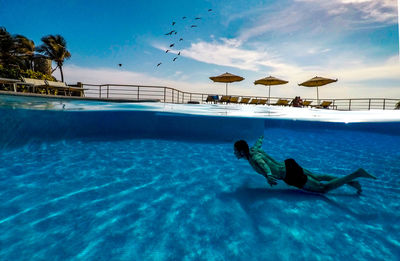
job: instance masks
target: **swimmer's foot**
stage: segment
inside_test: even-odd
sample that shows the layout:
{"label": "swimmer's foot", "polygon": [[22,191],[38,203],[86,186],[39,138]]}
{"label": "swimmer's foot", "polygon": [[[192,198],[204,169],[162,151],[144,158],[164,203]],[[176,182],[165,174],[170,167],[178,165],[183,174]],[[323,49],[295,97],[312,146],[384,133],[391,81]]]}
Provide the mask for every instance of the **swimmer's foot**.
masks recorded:
{"label": "swimmer's foot", "polygon": [[371,174],[368,173],[368,172],[361,168],[360,168],[354,173],[357,173],[359,176],[360,177],[368,178],[373,179],[377,179],[376,177]]}
{"label": "swimmer's foot", "polygon": [[357,194],[361,194],[362,190],[360,183],[357,181],[351,181],[347,183],[348,185],[356,189],[357,190]]}

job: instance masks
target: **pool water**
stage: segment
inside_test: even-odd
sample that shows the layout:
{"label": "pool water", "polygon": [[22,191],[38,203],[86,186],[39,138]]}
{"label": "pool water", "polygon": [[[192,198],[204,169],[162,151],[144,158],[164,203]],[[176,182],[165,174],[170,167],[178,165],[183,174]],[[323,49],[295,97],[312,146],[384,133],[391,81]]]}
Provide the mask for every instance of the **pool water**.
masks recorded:
{"label": "pool water", "polygon": [[[292,123],[269,124],[267,120],[262,130],[255,128],[257,135],[245,136],[252,145],[258,135],[264,134],[263,150],[278,160],[293,157],[305,168],[317,173],[326,173],[341,176],[352,172],[360,167],[377,176],[377,180],[359,179],[364,191],[360,196],[350,187],[342,187],[325,195],[306,193],[281,183],[271,188],[262,176],[255,173],[246,161],[236,159],[233,153],[233,140],[215,139],[198,140],[187,137],[147,137],[100,135],[73,135],[59,136],[55,139],[35,139],[0,147],[0,260],[264,260],[398,260],[400,256],[400,150],[400,135],[324,127],[310,128],[300,123],[296,129]],[[15,121],[7,118],[12,129],[16,129]],[[192,126],[198,133],[199,126]],[[52,127],[48,121],[48,130]]]}

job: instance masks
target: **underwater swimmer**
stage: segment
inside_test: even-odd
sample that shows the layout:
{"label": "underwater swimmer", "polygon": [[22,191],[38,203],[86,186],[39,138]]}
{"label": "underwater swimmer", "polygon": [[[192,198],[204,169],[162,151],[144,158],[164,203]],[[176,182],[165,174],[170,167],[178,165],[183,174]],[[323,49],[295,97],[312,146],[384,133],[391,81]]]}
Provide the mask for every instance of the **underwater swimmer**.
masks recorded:
{"label": "underwater swimmer", "polygon": [[361,168],[354,172],[344,177],[337,177],[330,175],[320,175],[314,174],[298,165],[294,159],[287,159],[283,162],[278,162],[263,151],[261,147],[262,146],[263,136],[261,136],[252,148],[249,147],[246,141],[242,140],[235,142],[234,147],[234,153],[238,159],[245,158],[250,164],[256,172],[262,175],[267,179],[268,183],[272,186],[277,184],[277,180],[283,180],[287,184],[306,191],[321,193],[325,193],[347,184],[356,189],[359,194],[362,191],[361,186],[355,179],[360,177],[367,178],[376,179],[376,177],[370,174]]}

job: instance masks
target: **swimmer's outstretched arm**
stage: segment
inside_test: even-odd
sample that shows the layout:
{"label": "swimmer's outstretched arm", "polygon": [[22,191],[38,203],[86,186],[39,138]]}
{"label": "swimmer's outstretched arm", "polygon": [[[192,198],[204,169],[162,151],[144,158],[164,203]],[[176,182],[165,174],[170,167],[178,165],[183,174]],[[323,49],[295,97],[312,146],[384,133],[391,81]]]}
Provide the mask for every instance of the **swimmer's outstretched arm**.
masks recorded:
{"label": "swimmer's outstretched arm", "polygon": [[263,140],[264,138],[263,134],[262,136],[259,137],[259,138],[254,145],[253,148],[257,149],[261,149]]}
{"label": "swimmer's outstretched arm", "polygon": [[258,157],[254,159],[256,160],[255,161],[260,167],[263,171],[262,175],[266,178],[268,182],[271,186],[276,185],[277,185],[277,179],[273,176],[269,166],[265,162],[262,158]]}

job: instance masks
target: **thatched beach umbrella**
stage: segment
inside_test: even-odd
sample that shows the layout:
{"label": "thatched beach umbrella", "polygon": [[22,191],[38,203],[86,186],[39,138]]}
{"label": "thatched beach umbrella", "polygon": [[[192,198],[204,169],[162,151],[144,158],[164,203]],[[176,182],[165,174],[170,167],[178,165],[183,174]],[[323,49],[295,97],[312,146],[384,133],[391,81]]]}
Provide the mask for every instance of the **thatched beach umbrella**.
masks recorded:
{"label": "thatched beach umbrella", "polygon": [[283,80],[270,76],[269,77],[263,78],[255,81],[254,83],[255,85],[259,84],[269,86],[269,94],[268,103],[270,103],[270,86],[273,85],[279,85],[288,83],[288,81]]}
{"label": "thatched beach umbrella", "polygon": [[236,75],[231,74],[227,72],[218,76],[213,77],[209,77],[212,81],[217,82],[222,82],[226,83],[226,96],[228,93],[228,83],[236,82],[244,80],[244,78]]}
{"label": "thatched beach umbrella", "polygon": [[300,84],[298,84],[299,86],[312,87],[317,87],[317,103],[319,103],[319,98],[318,87],[334,82],[338,81],[338,79],[332,79],[320,77],[317,76],[313,78]]}

